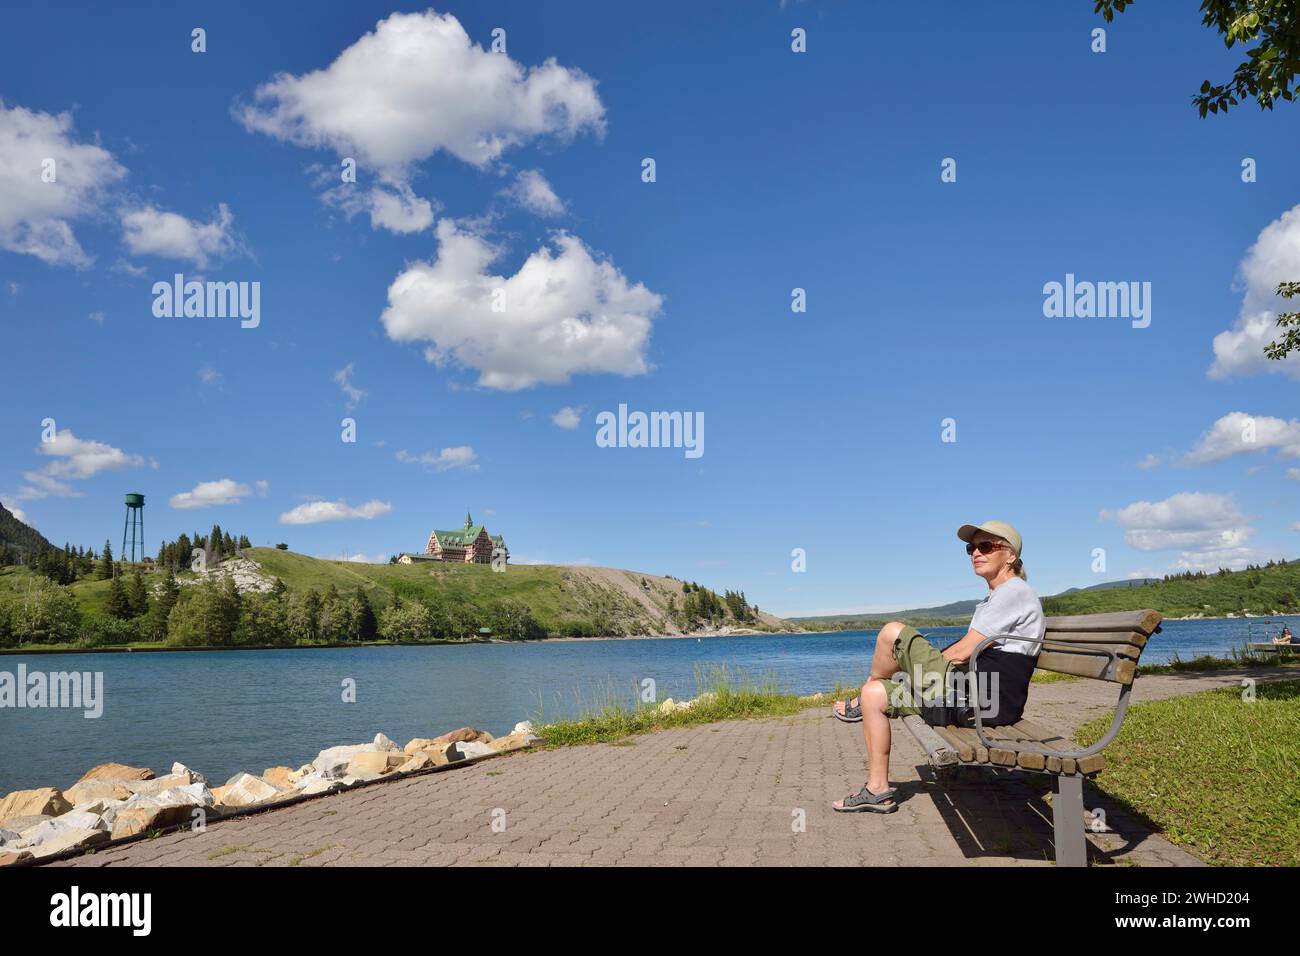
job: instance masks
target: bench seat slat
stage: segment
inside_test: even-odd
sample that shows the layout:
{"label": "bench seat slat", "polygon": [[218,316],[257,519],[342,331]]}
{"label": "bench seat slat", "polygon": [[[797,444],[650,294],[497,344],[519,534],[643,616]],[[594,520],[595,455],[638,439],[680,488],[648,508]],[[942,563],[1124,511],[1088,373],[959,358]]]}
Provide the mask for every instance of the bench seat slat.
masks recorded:
{"label": "bench seat slat", "polygon": [[1063,752],[1078,751],[1082,749],[1070,739],[1028,720],[1023,720],[1013,725],[984,728],[984,736],[994,743],[1006,740],[1008,748],[986,748],[980,741],[975,728],[951,726],[929,728],[954,749],[963,763],[991,764],[1002,766],[1019,766],[1027,769],[1072,774],[1076,772],[1091,774],[1102,771],[1105,759],[1099,754],[1083,758],[1055,757],[1032,753],[1015,753],[1015,744],[1032,743]]}

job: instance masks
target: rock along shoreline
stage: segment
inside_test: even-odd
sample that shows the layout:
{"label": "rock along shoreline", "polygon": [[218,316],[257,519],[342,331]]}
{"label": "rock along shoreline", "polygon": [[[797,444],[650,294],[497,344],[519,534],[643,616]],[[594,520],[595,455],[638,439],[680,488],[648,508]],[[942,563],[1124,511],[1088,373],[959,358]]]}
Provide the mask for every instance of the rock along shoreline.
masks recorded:
{"label": "rock along shoreline", "polygon": [[466,726],[432,738],[414,738],[401,748],[380,732],[368,743],[339,745],[322,750],[313,761],[295,769],[285,766],[269,767],[259,775],[241,771],[219,786],[177,761],[166,775],[156,776],[151,769],[116,763],[99,764],[63,791],[53,787],[14,791],[0,798],[0,866],[34,864],[181,828],[204,829],[210,822],[265,810],[382,781],[450,769],[533,747],[543,742],[530,721],[520,721],[509,734],[497,738],[482,730]]}

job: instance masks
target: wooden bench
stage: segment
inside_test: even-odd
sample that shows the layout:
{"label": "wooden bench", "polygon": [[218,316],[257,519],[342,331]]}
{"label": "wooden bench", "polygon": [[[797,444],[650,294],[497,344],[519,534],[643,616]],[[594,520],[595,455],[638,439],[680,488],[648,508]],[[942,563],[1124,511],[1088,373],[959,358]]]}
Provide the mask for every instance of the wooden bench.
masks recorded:
{"label": "wooden bench", "polygon": [[[931,727],[920,716],[904,716],[903,723],[925,750],[929,762],[941,780],[957,766],[987,766],[1004,770],[1048,774],[1056,777],[1053,810],[1056,861],[1058,866],[1087,866],[1082,781],[1101,772],[1104,766],[1103,750],[1117,735],[1126,714],[1139,659],[1148,639],[1160,630],[1161,615],[1153,609],[1066,617],[1049,617],[1036,669],[1115,683],[1120,687],[1114,718],[1106,734],[1086,749],[1028,719],[1000,727],[983,727],[977,707],[974,727]],[[989,638],[979,644],[970,660],[970,673],[978,675],[978,655],[996,639]]]}

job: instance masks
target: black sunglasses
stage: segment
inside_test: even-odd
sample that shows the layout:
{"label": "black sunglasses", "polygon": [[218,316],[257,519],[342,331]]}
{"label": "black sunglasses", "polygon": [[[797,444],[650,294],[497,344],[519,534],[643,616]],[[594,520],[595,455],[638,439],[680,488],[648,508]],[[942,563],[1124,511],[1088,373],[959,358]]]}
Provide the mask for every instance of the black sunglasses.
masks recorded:
{"label": "black sunglasses", "polygon": [[1005,548],[1007,546],[1001,543],[986,540],[976,543],[967,543],[965,547],[967,555],[972,555],[977,548],[981,554],[987,555],[993,551]]}

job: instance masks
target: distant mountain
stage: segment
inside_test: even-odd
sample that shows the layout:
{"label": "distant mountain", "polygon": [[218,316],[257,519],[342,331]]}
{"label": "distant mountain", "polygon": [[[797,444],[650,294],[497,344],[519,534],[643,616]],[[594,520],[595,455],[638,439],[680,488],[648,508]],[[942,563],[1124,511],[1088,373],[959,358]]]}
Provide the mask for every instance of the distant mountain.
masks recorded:
{"label": "distant mountain", "polygon": [[1136,587],[1160,582],[1164,579],[1145,577],[1103,583],[1082,588],[1070,588],[1050,597],[1059,597],[1078,592],[1104,590],[1116,588]]}
{"label": "distant mountain", "polygon": [[30,554],[53,546],[40,533],[20,520],[0,503],[0,544],[8,545],[8,548],[18,552],[25,558]]}
{"label": "distant mountain", "polygon": [[[945,623],[962,624],[968,622],[979,602],[976,598],[932,607],[906,609],[888,612],[787,618],[792,624],[821,630],[870,629],[890,620],[897,620],[912,624],[922,623],[933,626]],[[1162,580],[1157,577],[1106,582],[1082,588],[1072,588],[1049,597],[1055,598],[1074,593],[1141,586]],[[1050,598],[1043,597],[1044,602]]]}
{"label": "distant mountain", "polygon": [[[1165,579],[1151,578],[1112,581],[1042,597],[1043,608],[1048,617],[1152,608],[1169,617],[1214,617],[1293,614],[1300,611],[1300,561],[1282,562],[1247,569]],[[966,625],[977,602],[963,601],[937,607],[902,610],[875,614],[841,615],[786,619],[792,624],[812,631],[874,629],[891,619],[918,626]]]}

